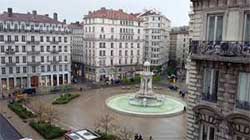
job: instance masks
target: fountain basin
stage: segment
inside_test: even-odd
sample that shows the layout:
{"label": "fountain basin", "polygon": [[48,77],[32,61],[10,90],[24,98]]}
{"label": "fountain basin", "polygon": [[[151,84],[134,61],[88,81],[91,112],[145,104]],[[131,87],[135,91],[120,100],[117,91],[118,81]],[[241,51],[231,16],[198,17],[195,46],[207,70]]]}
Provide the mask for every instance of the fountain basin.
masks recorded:
{"label": "fountain basin", "polygon": [[157,106],[148,106],[134,105],[130,103],[130,100],[136,96],[136,94],[122,94],[120,95],[112,96],[106,100],[106,105],[111,109],[117,112],[127,114],[144,117],[165,117],[177,115],[183,112],[184,108],[186,105],[184,102],[176,98],[170,96],[162,95],[160,95],[165,97],[161,104]]}

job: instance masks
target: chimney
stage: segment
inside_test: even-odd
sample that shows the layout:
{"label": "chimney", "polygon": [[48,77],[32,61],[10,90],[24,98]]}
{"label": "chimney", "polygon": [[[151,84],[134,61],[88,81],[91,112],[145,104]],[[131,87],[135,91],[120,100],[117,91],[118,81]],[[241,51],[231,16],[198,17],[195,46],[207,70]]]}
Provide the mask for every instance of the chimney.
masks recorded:
{"label": "chimney", "polygon": [[91,12],[90,10],[88,13],[89,15],[93,13]]}
{"label": "chimney", "polygon": [[121,12],[123,12],[123,10],[121,9],[118,10]]}
{"label": "chimney", "polygon": [[76,24],[80,24],[80,22],[78,21],[76,21]]}
{"label": "chimney", "polygon": [[104,7],[102,7],[101,10],[106,10],[106,8]]}
{"label": "chimney", "polygon": [[11,17],[13,13],[12,8],[8,8],[7,11],[8,9],[8,16]]}
{"label": "chimney", "polygon": [[53,19],[57,21],[58,19],[58,14],[56,13],[53,14]]}
{"label": "chimney", "polygon": [[37,15],[37,11],[35,10],[32,11],[33,16],[36,16]]}
{"label": "chimney", "polygon": [[46,17],[49,17],[49,14],[45,14]]}
{"label": "chimney", "polygon": [[63,23],[66,24],[66,19],[65,20],[64,18]]}

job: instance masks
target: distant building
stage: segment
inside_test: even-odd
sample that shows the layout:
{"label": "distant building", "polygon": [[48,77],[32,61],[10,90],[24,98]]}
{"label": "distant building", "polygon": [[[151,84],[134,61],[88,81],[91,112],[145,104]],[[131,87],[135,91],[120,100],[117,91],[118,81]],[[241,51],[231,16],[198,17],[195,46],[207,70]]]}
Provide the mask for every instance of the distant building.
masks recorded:
{"label": "distant building", "polygon": [[137,14],[137,17],[141,18],[143,20],[144,36],[145,43],[144,44],[144,61],[149,61],[153,67],[161,66],[166,67],[169,59],[168,53],[169,55],[170,36],[169,38],[170,27],[171,21],[166,17],[159,12],[155,10],[145,10],[145,11],[139,14]]}
{"label": "distant building", "polygon": [[85,73],[85,77],[90,80],[98,82],[100,81],[113,80],[128,78],[135,76],[136,72],[140,70],[143,60],[143,28],[141,20],[135,16],[131,14],[126,13],[122,10],[116,10],[101,8],[101,9],[88,13],[84,18],[84,45],[86,54]]}
{"label": "distant building", "polygon": [[55,12],[52,19],[47,15],[38,15],[36,10],[31,13],[17,13],[13,12],[12,8],[8,8],[8,11],[0,14],[0,57],[1,61],[0,70],[0,89],[4,91],[10,89],[30,87],[49,86],[56,86],[70,83],[71,79],[70,44],[69,31],[65,23],[58,21],[57,14]]}
{"label": "distant building", "polygon": [[74,23],[72,23],[68,25],[69,28],[71,32],[71,38],[70,36],[71,41],[70,45],[71,47],[71,51],[72,69],[72,74],[74,78],[79,78],[83,79],[84,77],[84,65],[86,61],[86,54],[84,46],[84,42],[83,37],[84,33],[83,24],[78,22]]}
{"label": "distant building", "polygon": [[192,22],[191,26],[192,32],[191,54],[189,59],[188,67],[189,82],[188,86],[189,92],[188,96],[187,119],[187,127],[186,140],[250,140],[250,52],[250,11],[250,0],[191,0],[193,7],[193,12],[190,17]]}
{"label": "distant building", "polygon": [[188,26],[184,26],[180,27],[176,27],[171,29],[170,36],[170,52],[169,50],[170,61],[174,61],[178,69],[179,68],[185,68],[185,66],[187,58],[189,51],[189,45],[190,41],[189,30]]}

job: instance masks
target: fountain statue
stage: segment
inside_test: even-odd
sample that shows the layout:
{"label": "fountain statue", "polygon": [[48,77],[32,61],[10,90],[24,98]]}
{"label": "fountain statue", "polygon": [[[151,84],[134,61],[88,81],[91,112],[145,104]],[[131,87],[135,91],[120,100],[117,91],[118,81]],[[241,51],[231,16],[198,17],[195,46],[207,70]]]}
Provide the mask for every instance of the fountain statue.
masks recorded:
{"label": "fountain statue", "polygon": [[144,64],[144,69],[141,73],[141,80],[140,89],[136,94],[135,96],[130,98],[129,103],[132,105],[148,107],[156,107],[161,106],[164,102],[164,97],[163,97],[159,95],[154,93],[152,89],[152,86],[153,72],[150,71],[150,62],[146,61]]}

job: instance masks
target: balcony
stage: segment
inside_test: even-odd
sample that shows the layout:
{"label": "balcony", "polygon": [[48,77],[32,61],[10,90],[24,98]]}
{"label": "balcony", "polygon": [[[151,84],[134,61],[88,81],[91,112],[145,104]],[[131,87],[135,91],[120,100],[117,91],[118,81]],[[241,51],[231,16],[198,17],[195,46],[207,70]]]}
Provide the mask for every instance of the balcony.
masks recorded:
{"label": "balcony", "polygon": [[16,66],[16,63],[12,62],[8,62],[10,63],[6,63],[7,68],[8,67],[11,67]]}
{"label": "balcony", "polygon": [[28,62],[28,65],[31,66],[38,66],[42,63],[38,62]]}
{"label": "balcony", "polygon": [[53,50],[49,52],[51,52],[51,54],[58,54],[59,52],[60,51]]}
{"label": "balcony", "polygon": [[241,42],[225,41],[219,42],[213,43],[215,42],[199,41],[192,41],[190,49],[191,57],[191,59],[198,60],[218,61],[224,62],[239,63],[250,63],[250,42]]}
{"label": "balcony", "polygon": [[236,107],[240,109],[247,110],[249,110],[250,112],[250,102],[244,101],[236,100]]}
{"label": "balcony", "polygon": [[58,60],[53,60],[49,62],[52,64],[59,64],[60,61]]}
{"label": "balcony", "polygon": [[14,55],[15,53],[14,49],[8,49],[5,51],[6,55]]}
{"label": "balcony", "polygon": [[38,41],[27,41],[26,44],[29,45],[39,45],[41,43]]}
{"label": "balcony", "polygon": [[59,41],[51,41],[50,44],[54,45],[58,45],[59,43]]}
{"label": "balcony", "polygon": [[6,43],[4,44],[15,44],[15,41],[9,40],[4,42]]}
{"label": "balcony", "polygon": [[40,53],[40,51],[28,51],[27,54],[30,55],[39,55]]}

